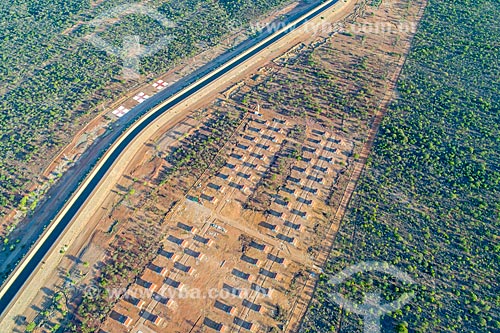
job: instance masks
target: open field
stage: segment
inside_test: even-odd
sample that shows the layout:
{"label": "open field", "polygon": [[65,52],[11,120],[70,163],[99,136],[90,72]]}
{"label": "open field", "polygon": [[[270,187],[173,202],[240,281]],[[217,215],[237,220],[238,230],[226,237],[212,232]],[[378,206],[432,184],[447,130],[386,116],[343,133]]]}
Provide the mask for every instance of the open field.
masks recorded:
{"label": "open field", "polygon": [[[362,330],[363,318],[342,308],[332,301],[332,292],[339,292],[360,303],[367,292],[380,291],[387,302],[398,299],[404,292],[413,292],[416,296],[401,309],[383,317],[382,332],[498,332],[500,328],[499,265],[499,216],[500,152],[499,147],[500,127],[500,86],[498,82],[500,42],[498,23],[500,8],[498,1],[478,1],[472,5],[467,1],[438,1],[429,2],[397,86],[397,93],[382,124],[365,172],[361,179],[339,233],[328,264],[320,280],[301,332],[350,332]],[[389,262],[410,275],[416,283],[404,285],[381,274],[363,274],[334,287],[327,282],[330,277],[347,267],[362,261],[376,261]]]}

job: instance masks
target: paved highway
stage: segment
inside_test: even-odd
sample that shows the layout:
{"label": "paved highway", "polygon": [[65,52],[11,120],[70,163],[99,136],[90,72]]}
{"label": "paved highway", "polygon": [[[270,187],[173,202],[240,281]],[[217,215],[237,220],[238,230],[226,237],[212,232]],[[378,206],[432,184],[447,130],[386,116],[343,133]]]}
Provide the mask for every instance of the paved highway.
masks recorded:
{"label": "paved highway", "polygon": [[[29,282],[32,275],[60,237],[64,232],[66,228],[77,214],[84,203],[112,167],[118,156],[126,149],[128,144],[143,130],[171,108],[196,93],[204,87],[238,66],[285,36],[319,15],[336,4],[338,0],[329,0],[317,5],[307,13],[277,32],[247,48],[217,68],[180,91],[170,96],[161,95],[148,103],[143,103],[146,107],[150,107],[149,111],[135,122],[105,151],[92,171],[84,180],[46,230],[5,282],[0,291],[0,313],[3,317],[5,313],[25,284]],[[157,105],[151,105],[154,101]]]}

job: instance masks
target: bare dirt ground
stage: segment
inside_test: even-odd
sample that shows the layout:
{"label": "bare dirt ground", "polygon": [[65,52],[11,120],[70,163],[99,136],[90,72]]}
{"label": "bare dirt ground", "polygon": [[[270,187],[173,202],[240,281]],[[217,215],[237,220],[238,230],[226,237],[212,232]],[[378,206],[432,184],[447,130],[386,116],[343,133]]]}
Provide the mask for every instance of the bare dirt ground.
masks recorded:
{"label": "bare dirt ground", "polygon": [[[360,174],[407,49],[411,33],[383,36],[358,31],[355,36],[344,34],[323,41],[300,33],[269,50],[244,70],[233,73],[231,79],[221,82],[199,98],[175,109],[162,127],[150,128],[124,155],[123,162],[95,194],[75,223],[80,225],[69,232],[60,244],[71,244],[64,255],[52,255],[37,280],[41,282],[28,288],[37,297],[23,296],[22,302],[34,304],[30,309],[16,308],[25,318],[18,318],[18,324],[30,322],[51,300],[50,290],[64,290],[70,279],[74,285],[89,285],[109,264],[107,259],[119,246],[151,249],[155,246],[142,243],[150,233],[159,233],[163,252],[144,254],[140,278],[113,296],[120,298],[102,327],[104,332],[203,332],[220,323],[230,331],[246,331],[241,327],[251,323],[254,331],[295,331],[312,294],[317,277],[326,258],[354,186]],[[314,42],[320,52],[313,52],[312,61],[322,61],[334,55],[339,57],[338,62],[345,63],[373,54],[366,65],[386,74],[368,95],[373,106],[366,123],[350,119],[328,119],[324,117],[298,117],[276,109],[267,100],[273,93],[271,78],[294,77],[294,58],[302,53],[289,47]],[[239,120],[216,155],[223,163],[205,173],[183,166],[174,174],[168,156],[196,133],[210,134],[217,126],[224,127],[225,123],[210,123],[210,119],[220,119],[222,113]],[[394,21],[404,12],[401,4],[396,10],[378,9],[373,17],[365,16],[361,22]],[[301,158],[277,158],[289,147],[297,147]],[[123,298],[123,292],[145,301],[140,307]],[[323,19],[334,21],[354,8],[350,7]],[[302,135],[289,139],[292,130],[305,124]],[[117,313],[132,319],[127,327],[119,323]],[[46,278],[57,268],[60,278],[49,283]],[[399,62],[390,59],[392,53],[400,54]],[[238,297],[227,293],[237,289],[241,292]],[[238,86],[229,93],[224,89],[231,86]],[[255,86],[264,88],[255,94]],[[276,258],[283,258],[286,262],[278,263]],[[274,172],[277,159],[279,172]],[[112,283],[109,290],[120,286]],[[185,110],[193,110],[187,118]],[[365,42],[366,48],[358,47]]]}

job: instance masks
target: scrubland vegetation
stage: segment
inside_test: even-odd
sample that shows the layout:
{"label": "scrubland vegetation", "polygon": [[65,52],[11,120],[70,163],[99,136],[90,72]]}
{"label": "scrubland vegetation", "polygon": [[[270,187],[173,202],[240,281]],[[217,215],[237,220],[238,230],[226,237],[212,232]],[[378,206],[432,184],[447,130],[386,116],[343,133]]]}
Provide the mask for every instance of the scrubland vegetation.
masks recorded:
{"label": "scrubland vegetation", "polygon": [[[17,207],[35,178],[54,155],[90,117],[102,111],[102,107],[145,79],[158,76],[181,59],[195,54],[220,41],[233,27],[245,25],[251,20],[285,2],[284,0],[258,1],[206,1],[198,0],[143,2],[147,6],[158,10],[159,14],[176,24],[174,28],[168,28],[146,15],[127,14],[118,21],[97,28],[88,23],[115,6],[131,3],[118,0],[95,1],[40,1],[34,2],[24,1],[2,4],[0,18],[1,32],[9,38],[0,39],[0,216],[4,216],[9,209]],[[173,37],[168,47],[147,58],[142,59],[141,65],[142,75],[140,82],[124,82],[122,78],[122,63],[121,58],[107,54],[94,46],[84,38],[94,33],[119,48],[124,36],[138,35],[142,45],[151,45],[160,37],[167,35]]]}
{"label": "scrubland vegetation", "polygon": [[[364,292],[382,291],[383,303],[398,299],[405,291],[413,291],[416,297],[401,309],[384,317],[382,331],[415,332],[494,332],[500,329],[498,284],[499,258],[499,238],[500,124],[499,44],[498,23],[500,8],[498,1],[450,1],[435,0],[428,5],[398,84],[398,98],[393,101],[383,122],[365,173],[359,183],[337,239],[328,264],[321,278],[301,331],[306,332],[345,332],[362,331],[363,318],[339,308],[330,295],[336,290],[361,303]],[[416,284],[404,285],[382,275],[362,274],[346,281],[341,287],[328,284],[329,277],[351,265],[370,260],[387,262],[410,274]]]}

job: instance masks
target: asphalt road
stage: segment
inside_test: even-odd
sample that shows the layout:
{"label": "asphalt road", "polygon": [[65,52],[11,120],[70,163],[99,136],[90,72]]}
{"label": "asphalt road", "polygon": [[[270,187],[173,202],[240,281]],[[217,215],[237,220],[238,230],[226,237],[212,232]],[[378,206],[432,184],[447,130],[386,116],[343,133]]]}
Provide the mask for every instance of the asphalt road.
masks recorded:
{"label": "asphalt road", "polygon": [[[319,4],[296,21],[290,20],[293,25],[279,32],[243,44],[230,53],[223,55],[228,60],[214,69],[214,62],[202,68],[186,79],[184,83],[191,81],[186,88],[181,85],[164,90],[139,105],[121,120],[121,128],[125,129],[137,125],[133,130],[126,132],[116,130],[106,135],[107,140],[102,140],[96,145],[100,150],[100,154],[86,155],[94,158],[93,163],[87,163],[87,168],[83,170],[82,181],[74,188],[69,191],[63,203],[72,200],[62,216],[58,216],[62,209],[52,213],[52,219],[58,217],[57,221],[44,236],[42,241],[35,244],[32,249],[7,280],[0,291],[0,314],[4,314],[25,284],[29,282],[32,273],[36,271],[39,265],[76,215],[84,203],[112,167],[118,156],[126,149],[128,144],[145,128],[170,109],[196,93],[201,89],[219,78],[285,36],[303,25],[327,9],[331,8],[337,1],[330,0]],[[99,163],[98,170],[94,170],[92,178],[86,180],[84,187],[79,188],[79,185],[92,168]],[[203,77],[203,71],[207,71],[208,67],[212,70]],[[72,198],[78,188],[77,198]],[[116,147],[113,143],[122,140]],[[215,63],[220,63],[221,59],[216,59]],[[104,155],[105,161],[101,160]]]}

